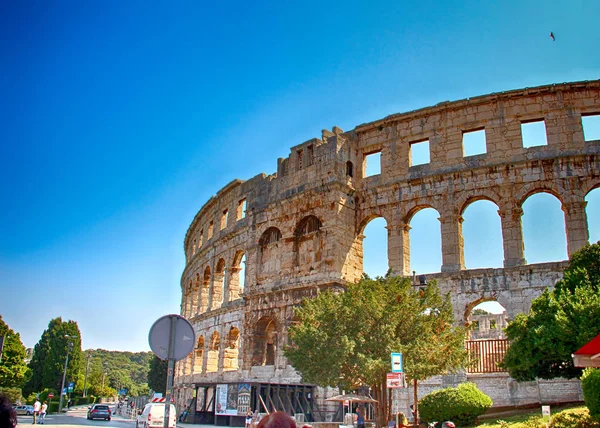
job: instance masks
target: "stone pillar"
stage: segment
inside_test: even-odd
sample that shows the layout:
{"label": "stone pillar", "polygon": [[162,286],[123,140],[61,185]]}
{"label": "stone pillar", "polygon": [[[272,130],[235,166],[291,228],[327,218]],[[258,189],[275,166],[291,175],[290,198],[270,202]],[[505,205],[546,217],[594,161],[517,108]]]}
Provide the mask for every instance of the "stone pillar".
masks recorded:
{"label": "stone pillar", "polygon": [[524,244],[522,226],[522,220],[523,210],[519,207],[512,207],[498,210],[501,220],[504,255],[504,268],[525,265],[526,261],[524,257]]}
{"label": "stone pillar", "polygon": [[212,297],[210,300],[211,304],[210,305],[210,309],[216,309],[220,307],[223,301],[223,288],[224,283],[223,282],[225,278],[225,272],[215,272],[213,276],[212,287],[211,293]]}
{"label": "stone pillar", "polygon": [[584,200],[577,201],[564,203],[562,207],[565,215],[565,219],[567,239],[567,247],[569,257],[575,252],[582,248],[589,240],[589,234],[587,220],[586,209],[587,202]]}
{"label": "stone pillar", "polygon": [[240,278],[239,276],[242,269],[241,267],[230,267],[227,271],[227,291],[225,301],[233,301],[239,298],[240,294]]}
{"label": "stone pillar", "polygon": [[464,242],[462,232],[462,224],[463,220],[462,216],[452,213],[444,213],[439,219],[441,223],[442,258],[442,263],[441,272],[449,272],[462,270],[465,268],[464,261]]}
{"label": "stone pillar", "polygon": [[386,227],[388,231],[388,257],[389,267],[394,275],[409,276],[410,274],[410,241],[409,234],[410,226],[403,222],[399,225],[389,225]]}
{"label": "stone pillar", "polygon": [[210,284],[210,280],[205,279],[202,282],[199,292],[199,307],[198,312],[203,313],[207,311],[209,307],[209,296]]}

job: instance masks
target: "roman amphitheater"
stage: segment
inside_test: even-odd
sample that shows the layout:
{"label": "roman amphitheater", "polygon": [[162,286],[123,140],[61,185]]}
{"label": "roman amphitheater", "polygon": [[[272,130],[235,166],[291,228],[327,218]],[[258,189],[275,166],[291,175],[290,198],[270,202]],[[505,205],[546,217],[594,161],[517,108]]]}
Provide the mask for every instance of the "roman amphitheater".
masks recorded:
{"label": "roman amphitheater", "polygon": [[[260,174],[248,180],[234,180],[207,201],[194,218],[184,239],[186,266],[181,279],[182,298],[181,313],[196,327],[196,350],[176,366],[174,389],[179,408],[189,404],[193,411],[188,421],[241,426],[246,409],[275,409],[302,414],[310,421],[331,420],[337,407],[324,400],[338,391],[305,384],[283,355],[295,306],[319,290],[357,282],[363,273],[363,232],[370,220],[383,217],[387,225],[388,266],[394,274],[411,277],[416,288],[421,282],[436,279],[444,292],[451,292],[457,322],[469,323],[472,309],[481,302],[495,300],[505,308],[508,320],[529,309],[532,300],[561,277],[566,261],[530,264],[525,260],[522,225],[523,203],[535,193],[546,192],[559,199],[564,215],[567,251],[571,255],[589,241],[586,195],[600,185],[600,140],[587,137],[583,123],[600,116],[600,81],[585,81],[514,90],[450,102],[390,116],[346,131],[337,128],[322,131],[321,136],[292,147],[288,158],[278,158],[276,174]],[[483,335],[468,341],[469,352],[478,352],[490,361],[460,374],[431,378],[419,387],[420,396],[440,387],[472,380],[500,406],[582,400],[579,382],[558,380],[517,383],[494,364],[507,345],[505,338]],[[468,205],[483,199],[497,204],[501,225],[504,259],[503,268],[465,269],[462,216]],[[412,217],[424,208],[434,208],[439,215],[442,263],[438,274],[412,276],[409,234]],[[524,145],[522,128],[532,123],[545,127],[545,139],[531,146]],[[406,412],[412,400],[411,388],[395,390],[395,409]],[[464,140],[474,134],[484,137],[484,150],[476,155],[465,152]],[[413,149],[428,147],[429,162],[413,165]],[[380,159],[380,173],[368,176],[366,166],[368,159]],[[501,326],[503,319],[481,320],[480,327]]]}

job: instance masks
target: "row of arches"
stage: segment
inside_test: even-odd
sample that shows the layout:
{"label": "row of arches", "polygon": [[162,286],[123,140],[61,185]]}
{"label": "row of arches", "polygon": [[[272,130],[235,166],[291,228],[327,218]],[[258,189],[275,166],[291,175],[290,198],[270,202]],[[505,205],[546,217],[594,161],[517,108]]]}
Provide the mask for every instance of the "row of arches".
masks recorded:
{"label": "row of arches", "polygon": [[[222,339],[220,332],[216,330],[209,334],[206,340],[204,335],[200,335],[194,350],[188,357],[179,363],[177,370],[178,376],[220,372],[225,371],[237,371],[240,367],[240,360],[242,356],[239,351],[240,347],[240,330],[232,325]],[[249,366],[273,366],[276,362],[276,358],[279,347],[278,340],[277,323],[274,318],[266,316],[259,319],[251,332],[246,337],[248,351],[246,355],[249,359]]]}
{"label": "row of arches", "polygon": [[[364,271],[372,276],[383,275],[389,268],[404,275],[440,272],[451,257],[444,257],[444,252],[455,251],[454,261],[459,269],[511,267],[515,265],[566,260],[570,254],[587,242],[597,242],[600,237],[600,187],[590,191],[582,201],[562,202],[558,194],[542,189],[531,192],[519,206],[499,206],[493,195],[480,195],[464,202],[458,215],[451,219],[443,218],[449,210],[439,211],[430,205],[424,204],[416,207],[407,214],[400,226],[388,224],[384,216],[369,219],[363,230],[363,257]],[[443,240],[454,241],[452,246]]]}
{"label": "row of arches", "polygon": [[202,275],[198,272],[194,279],[190,279],[183,296],[182,303],[182,313],[186,318],[190,318],[197,314],[220,307],[224,303],[238,299],[245,289],[245,270],[246,260],[244,251],[237,250],[228,268],[224,258],[220,258],[216,261],[214,273],[209,265],[205,266]]}

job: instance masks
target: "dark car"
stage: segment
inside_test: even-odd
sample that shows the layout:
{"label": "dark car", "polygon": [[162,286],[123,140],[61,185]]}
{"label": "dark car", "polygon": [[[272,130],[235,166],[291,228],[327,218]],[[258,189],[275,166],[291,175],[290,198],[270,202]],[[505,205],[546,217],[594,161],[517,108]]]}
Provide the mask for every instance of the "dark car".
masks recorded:
{"label": "dark car", "polygon": [[111,412],[109,406],[104,404],[96,404],[89,408],[87,415],[87,420],[98,419],[104,419],[110,421],[111,419]]}

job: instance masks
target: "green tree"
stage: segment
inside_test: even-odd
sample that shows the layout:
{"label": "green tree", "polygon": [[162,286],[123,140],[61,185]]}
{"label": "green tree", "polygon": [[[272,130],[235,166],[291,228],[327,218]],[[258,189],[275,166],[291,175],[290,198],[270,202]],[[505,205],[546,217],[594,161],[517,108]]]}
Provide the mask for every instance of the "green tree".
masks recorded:
{"label": "green tree", "polygon": [[160,392],[164,394],[166,390],[167,373],[168,367],[168,362],[162,360],[155,356],[150,360],[149,367],[150,369],[148,375],[148,384],[149,388],[156,392]]}
{"label": "green tree", "polygon": [[519,314],[505,329],[507,337],[511,342],[502,364],[513,378],[519,381],[531,381],[537,378],[550,379],[558,377],[577,378],[581,376],[582,369],[574,367],[571,354],[600,333],[600,242],[592,245],[587,245],[573,255],[563,277],[553,290],[545,290],[541,296],[533,300],[529,315]]}
{"label": "green tree", "polygon": [[15,333],[3,320],[0,314],[0,336],[4,336],[4,344],[2,352],[2,357],[0,363],[0,387],[13,388],[22,388],[24,384],[28,379],[31,372],[28,368],[25,362],[26,354],[26,349],[21,341],[19,333]]}
{"label": "green tree", "polygon": [[390,370],[390,352],[403,352],[405,378],[414,384],[416,397],[418,381],[463,367],[466,360],[464,345],[464,329],[453,326],[454,318],[449,295],[442,296],[435,282],[431,282],[423,287],[414,287],[408,279],[388,275],[371,280],[366,276],[356,284],[349,285],[344,293],[329,291],[322,292],[315,298],[305,300],[296,310],[297,323],[289,328],[293,344],[284,350],[286,356],[302,376],[304,381],[322,386],[331,386],[346,390],[355,390],[363,386],[371,387],[375,398],[379,402],[377,418],[379,423],[384,424],[390,416],[390,397],[386,384],[386,375]]}
{"label": "green tree", "polygon": [[60,391],[61,382],[69,343],[74,344],[69,353],[69,359],[66,382],[73,382],[77,384],[81,375],[81,338],[78,326],[75,321],[64,321],[59,317],[50,321],[48,328],[44,331],[40,340],[35,346],[32,359],[29,365],[33,372],[30,380],[25,386],[26,393],[41,391],[45,388],[50,388]]}

